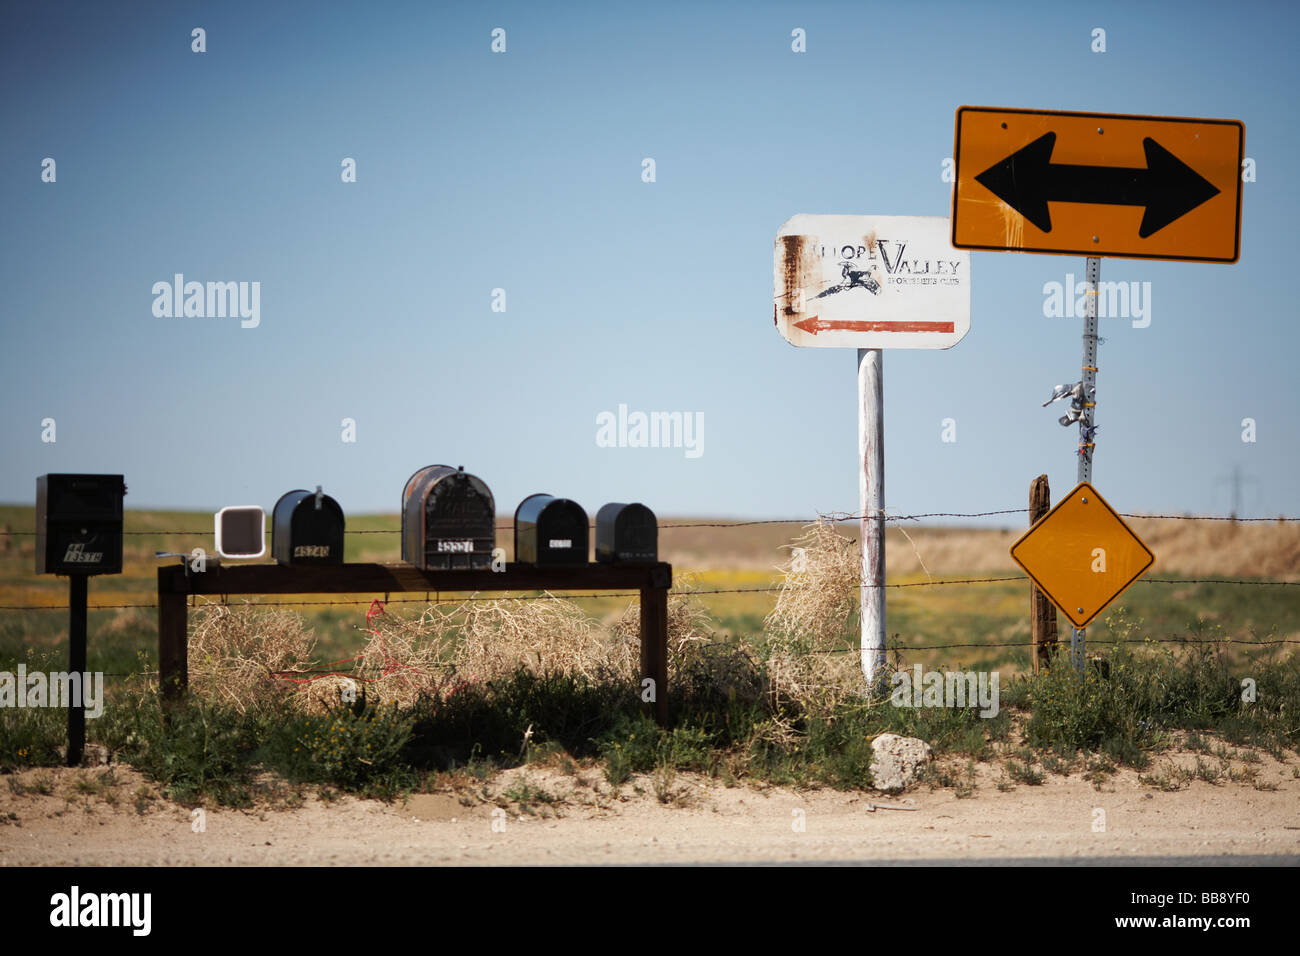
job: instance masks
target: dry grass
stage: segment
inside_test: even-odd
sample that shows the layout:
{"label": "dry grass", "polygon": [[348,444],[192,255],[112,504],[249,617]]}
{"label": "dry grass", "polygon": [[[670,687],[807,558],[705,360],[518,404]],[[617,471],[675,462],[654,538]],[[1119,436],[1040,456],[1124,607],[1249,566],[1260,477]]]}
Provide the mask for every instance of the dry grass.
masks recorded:
{"label": "dry grass", "polygon": [[[560,672],[601,680],[634,681],[640,673],[639,602],[634,601],[606,627],[572,601],[550,596],[525,601],[505,596],[497,600],[431,605],[417,618],[380,614],[366,627],[368,638],[349,673],[291,680],[316,666],[310,657],[315,640],[299,615],[288,611],[211,605],[196,612],[188,650],[192,691],[212,701],[230,704],[241,712],[288,698],[309,712],[320,712],[347,699],[349,690],[371,702],[394,703],[406,708],[423,696],[439,695],[465,683],[482,683],[508,676],[521,666],[535,673]],[[688,591],[671,593],[668,607],[670,674],[688,665],[714,639],[712,621]]]}
{"label": "dry grass", "polygon": [[430,605],[419,618],[411,619],[382,614],[373,619],[367,641],[357,659],[353,673],[365,686],[365,694],[368,701],[409,706],[422,696],[436,694],[445,678],[443,649],[456,625],[446,605]]}
{"label": "dry grass", "polygon": [[[692,656],[692,651],[713,641],[714,627],[711,617],[692,595],[697,583],[692,574],[676,574],[675,589],[669,594],[667,620],[670,682],[681,669],[686,659]],[[634,655],[639,654],[640,603],[638,598],[629,605],[611,628],[614,639],[631,648]],[[632,664],[638,663],[635,657]],[[634,672],[639,673],[639,666]]]}
{"label": "dry grass", "polygon": [[451,652],[458,677],[480,682],[509,674],[522,665],[535,672],[559,671],[591,678],[629,678],[636,673],[639,656],[639,643],[606,632],[573,601],[551,598],[539,600],[500,600],[470,603],[464,610],[465,623],[460,640]]}
{"label": "dry grass", "polygon": [[559,671],[596,679],[630,679],[637,671],[640,645],[635,633],[608,632],[573,602],[548,595],[536,600],[517,600],[507,595],[495,600],[430,606],[419,618],[405,619],[386,615],[375,620],[375,631],[361,656],[357,675],[367,680],[368,692],[405,705],[423,693],[435,693],[448,683],[481,683],[504,677],[523,667],[534,672]]}
{"label": "dry grass", "polygon": [[305,629],[302,616],[287,610],[261,610],[251,606],[204,605],[195,612],[188,645],[188,663],[190,686],[193,692],[214,702],[227,704],[242,713],[283,700],[296,686],[275,675],[290,675],[310,670],[315,664],[311,657],[316,638]]}
{"label": "dry grass", "polygon": [[861,574],[861,557],[856,543],[838,532],[831,522],[821,519],[790,545],[791,559],[780,568],[785,578],[774,609],[765,622],[769,650],[765,664],[772,691],[779,699],[794,701],[816,709],[832,709],[846,697],[859,697],[868,692],[855,656],[843,652],[841,638],[851,616],[858,607]]}

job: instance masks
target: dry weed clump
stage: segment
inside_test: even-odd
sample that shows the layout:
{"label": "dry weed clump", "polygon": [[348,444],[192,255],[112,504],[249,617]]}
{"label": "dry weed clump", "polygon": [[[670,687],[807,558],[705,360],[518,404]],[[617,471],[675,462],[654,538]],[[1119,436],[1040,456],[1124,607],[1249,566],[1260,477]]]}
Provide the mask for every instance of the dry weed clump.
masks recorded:
{"label": "dry weed clump", "polygon": [[825,647],[842,634],[846,621],[857,606],[861,574],[861,559],[856,543],[836,531],[832,522],[822,517],[791,544],[791,559],[779,568],[785,577],[774,608],[765,621],[764,627],[769,637],[808,642],[812,648]]}
{"label": "dry weed clump", "polygon": [[868,690],[859,667],[857,656],[847,652],[840,639],[858,603],[862,561],[855,542],[837,532],[829,520],[822,518],[791,544],[791,559],[780,568],[785,577],[774,608],[764,624],[768,645],[765,663],[771,691],[778,702],[788,701],[820,711],[831,710],[846,698],[864,696]]}
{"label": "dry weed clump", "polygon": [[289,610],[260,610],[253,606],[204,605],[195,612],[188,643],[188,667],[190,686],[194,693],[215,703],[227,704],[242,713],[281,702],[298,686],[275,675],[290,675],[310,670],[316,663],[310,659],[316,639],[305,627],[301,616]]}
{"label": "dry weed clump", "polygon": [[464,621],[461,633],[450,654],[458,677],[473,681],[484,681],[510,674],[522,665],[535,672],[560,671],[593,679],[632,679],[638,670],[639,644],[618,634],[609,635],[574,602],[546,595],[542,600],[501,599],[485,602],[468,602],[462,610]]}
{"label": "dry weed clump", "polygon": [[[686,661],[695,659],[697,651],[714,640],[713,623],[707,611],[695,601],[691,593],[695,586],[695,577],[689,573],[676,574],[675,589],[668,595],[667,626],[670,682],[686,665]],[[640,634],[640,600],[636,599],[631,602],[611,628],[614,639],[628,647],[634,673],[639,672]]]}
{"label": "dry weed clump", "polygon": [[419,618],[409,619],[383,614],[375,617],[371,623],[367,642],[356,659],[353,673],[363,685],[367,701],[408,707],[421,697],[436,695],[442,688],[446,675],[445,648],[454,641],[456,629],[455,606],[431,604]]}

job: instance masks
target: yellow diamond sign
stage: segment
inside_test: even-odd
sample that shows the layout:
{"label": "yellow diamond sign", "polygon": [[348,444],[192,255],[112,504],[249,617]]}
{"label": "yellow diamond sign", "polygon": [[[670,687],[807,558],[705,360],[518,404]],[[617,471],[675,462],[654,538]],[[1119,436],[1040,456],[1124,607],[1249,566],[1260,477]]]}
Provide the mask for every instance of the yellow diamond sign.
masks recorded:
{"label": "yellow diamond sign", "polygon": [[1155,556],[1089,483],[1082,482],[1029,529],[1011,548],[1011,556],[1077,628],[1083,628],[1154,563]]}

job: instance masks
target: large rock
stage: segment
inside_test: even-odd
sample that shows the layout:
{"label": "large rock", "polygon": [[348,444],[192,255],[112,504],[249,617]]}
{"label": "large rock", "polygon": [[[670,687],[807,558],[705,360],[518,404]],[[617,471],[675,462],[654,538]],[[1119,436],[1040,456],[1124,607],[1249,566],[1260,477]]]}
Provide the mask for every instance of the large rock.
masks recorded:
{"label": "large rock", "polygon": [[874,786],[877,790],[893,793],[902,791],[917,779],[921,770],[931,758],[931,747],[924,741],[891,733],[882,733],[872,741],[873,756],[871,771]]}

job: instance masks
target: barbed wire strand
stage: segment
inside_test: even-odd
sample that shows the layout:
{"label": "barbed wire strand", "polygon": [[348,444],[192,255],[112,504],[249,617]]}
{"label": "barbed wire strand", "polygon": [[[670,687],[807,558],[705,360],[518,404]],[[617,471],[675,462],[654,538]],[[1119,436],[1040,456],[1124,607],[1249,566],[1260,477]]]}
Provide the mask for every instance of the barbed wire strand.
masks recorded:
{"label": "barbed wire strand", "polygon": [[[841,523],[862,520],[866,515],[848,512],[830,512],[816,517],[704,522],[683,522],[660,524],[659,530],[702,528],[733,528],[768,525],[787,524],[812,525],[820,520]],[[1267,517],[1236,517],[1228,516],[1119,513],[1123,518],[1165,520],[1214,521],[1236,523],[1281,523],[1300,522],[1300,517],[1287,516]],[[968,513],[935,512],[904,515],[884,515],[885,522],[914,521],[927,518],[975,518],[1028,513],[1028,508],[1020,508]],[[122,532],[127,536],[182,536],[213,537],[214,529],[197,530],[134,530]],[[401,527],[388,529],[357,529],[345,530],[345,535],[401,534]],[[0,536],[34,536],[37,532],[0,529]],[[513,523],[502,523],[495,526],[497,531],[513,529]],[[272,535],[272,530],[268,528],[264,534]],[[589,523],[589,529],[594,527],[594,523]]]}
{"label": "barbed wire strand", "polygon": [[[480,596],[476,593],[469,597],[417,598],[393,598],[386,603],[420,603],[435,605],[488,601],[573,600],[640,597],[639,591],[569,594],[507,595],[497,597]],[[1197,585],[1202,584],[1248,586],[1300,586],[1300,581],[1236,579],[1140,579],[1133,584]],[[895,589],[1012,582],[1031,583],[1027,576],[995,577],[888,583],[877,587]],[[310,601],[244,601],[243,605],[261,607],[354,606],[371,603],[371,597],[362,599]],[[685,596],[701,596],[727,594],[771,593],[783,590],[787,586],[776,585],[767,587],[723,589],[675,590],[670,593]],[[68,610],[68,604],[42,605],[0,605],[0,611],[23,611]],[[105,604],[87,605],[89,610],[157,609],[155,604]],[[229,601],[207,601],[193,606],[229,606]],[[206,595],[188,595],[197,599]]]}

